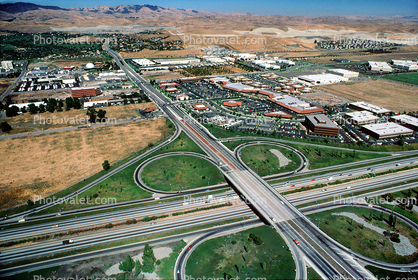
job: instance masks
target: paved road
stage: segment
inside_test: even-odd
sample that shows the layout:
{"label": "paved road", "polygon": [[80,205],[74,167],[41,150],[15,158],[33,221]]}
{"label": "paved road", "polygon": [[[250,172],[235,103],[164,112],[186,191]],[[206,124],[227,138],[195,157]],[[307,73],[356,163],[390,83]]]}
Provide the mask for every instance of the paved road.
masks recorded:
{"label": "paved road", "polygon": [[26,73],[27,69],[28,62],[26,61],[24,64],[22,71],[18,78],[15,81],[7,90],[4,94],[0,96],[0,102],[1,102],[10,94],[11,88],[12,90],[15,86],[21,79]]}

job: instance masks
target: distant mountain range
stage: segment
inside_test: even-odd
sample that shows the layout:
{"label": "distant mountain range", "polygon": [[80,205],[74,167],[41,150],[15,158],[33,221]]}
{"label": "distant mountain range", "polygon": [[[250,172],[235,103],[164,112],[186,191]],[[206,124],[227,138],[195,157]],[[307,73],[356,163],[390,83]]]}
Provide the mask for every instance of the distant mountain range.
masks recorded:
{"label": "distant mountain range", "polygon": [[36,15],[50,14],[50,17],[54,18],[58,16],[60,17],[64,14],[93,17],[108,17],[125,18],[167,16],[206,16],[214,13],[212,13],[190,9],[184,9],[166,8],[153,5],[149,5],[145,4],[141,5],[127,5],[105,6],[88,7],[70,8],[66,9],[55,6],[44,6],[31,3],[21,2],[14,3],[0,4],[0,20],[20,19],[24,20],[29,14],[31,19]]}
{"label": "distant mountain range", "polygon": [[252,15],[240,13],[216,13],[190,9],[183,9],[167,8],[154,5],[125,5],[67,8],[66,9],[55,6],[44,6],[31,3],[19,2],[15,3],[0,4],[0,30],[12,30],[24,32],[46,32],[56,27],[105,26],[128,26],[132,25],[153,26],[175,26],[192,33],[217,33],[221,34],[228,33],[234,30],[249,30],[261,27],[276,28],[284,30],[288,28],[313,29],[348,29],[379,33],[395,32],[400,33],[406,32],[416,34],[418,30],[418,15],[385,17],[353,15],[349,16],[319,16],[315,17],[270,15]]}

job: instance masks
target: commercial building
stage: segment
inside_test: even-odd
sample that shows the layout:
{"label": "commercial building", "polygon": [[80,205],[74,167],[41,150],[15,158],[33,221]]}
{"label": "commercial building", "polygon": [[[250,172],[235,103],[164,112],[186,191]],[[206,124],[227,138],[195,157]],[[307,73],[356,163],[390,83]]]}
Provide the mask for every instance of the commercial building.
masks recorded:
{"label": "commercial building", "polygon": [[274,103],[278,105],[284,109],[288,110],[297,115],[305,115],[316,114],[324,112],[324,109],[317,107],[313,107],[308,103],[301,100],[295,97],[287,95],[283,95],[273,98],[268,98],[267,100]]}
{"label": "commercial building", "polygon": [[93,108],[99,107],[108,106],[108,102],[110,102],[106,100],[103,100],[99,101],[88,101],[83,103],[83,108],[86,109],[90,108],[91,107],[95,107]]}
{"label": "commercial building", "polygon": [[361,111],[365,110],[373,113],[376,115],[387,115],[391,113],[391,110],[383,108],[379,106],[368,103],[361,101],[362,102],[358,102],[350,103],[349,106],[350,108]]}
{"label": "commercial building", "polygon": [[347,121],[355,125],[361,125],[373,123],[376,123],[380,118],[374,115],[372,112],[368,111],[355,111],[357,112],[345,113],[346,118],[347,116]]}
{"label": "commercial building", "polygon": [[29,104],[33,104],[37,107],[41,106],[39,105],[45,105],[46,107],[46,103],[42,101],[40,102],[33,102],[27,103],[13,104],[9,105],[11,106],[15,106],[19,108],[19,109],[26,108],[24,109],[28,110],[28,106]]}
{"label": "commercial building", "polygon": [[291,119],[292,117],[293,116],[282,111],[278,111],[276,112],[268,112],[264,113],[265,116],[270,117],[286,118]]}
{"label": "commercial building", "polygon": [[176,96],[176,99],[182,101],[190,99],[189,98],[189,96],[184,94],[180,94]]}
{"label": "commercial building", "polygon": [[418,131],[418,118],[407,115],[395,115],[397,116],[392,116],[390,120],[398,124],[402,125],[415,131]]}
{"label": "commercial building", "polygon": [[233,107],[238,107],[242,106],[242,102],[238,101],[224,101],[223,104],[224,106]]}
{"label": "commercial building", "polygon": [[418,70],[418,65],[417,61],[409,60],[392,60],[391,62],[393,66],[394,67],[396,68],[405,70],[410,71],[414,71]]}
{"label": "commercial building", "polygon": [[359,76],[359,73],[357,72],[347,70],[343,69],[328,69],[327,72],[333,74],[341,76],[345,78],[354,78]]}
{"label": "commercial building", "polygon": [[208,107],[203,103],[196,103],[192,104],[193,108],[199,111],[203,111],[208,110]]}
{"label": "commercial building", "polygon": [[139,65],[139,66],[143,67],[147,67],[155,65],[155,64],[157,64],[152,61],[147,59],[134,59],[131,61],[133,61]]}
{"label": "commercial building", "polygon": [[13,69],[13,62],[11,61],[2,61],[1,63],[1,67],[4,69]]}
{"label": "commercial building", "polygon": [[392,138],[397,137],[401,135],[412,135],[413,131],[413,130],[410,129],[396,123],[389,122],[387,123],[371,124],[362,126],[362,131],[367,134],[377,139]]}
{"label": "commercial building", "polygon": [[296,65],[294,64],[296,63],[290,60],[287,60],[279,59],[275,61],[277,62],[275,63],[280,63],[290,66]]}
{"label": "commercial building", "polygon": [[388,63],[384,62],[382,62],[368,61],[368,65],[369,69],[373,72],[390,73],[393,71],[393,70]]}
{"label": "commercial building", "polygon": [[306,75],[298,76],[298,79],[302,81],[307,82],[313,85],[317,85],[330,84],[338,83],[344,81],[348,81],[348,78],[343,77],[343,76],[331,74],[315,74],[311,75]]}
{"label": "commercial building", "polygon": [[101,94],[101,92],[100,88],[90,87],[88,88],[73,88],[71,91],[71,96],[74,98],[87,97],[96,96]]}
{"label": "commercial building", "polygon": [[232,55],[238,58],[238,59],[245,60],[251,60],[256,59],[256,55],[254,54],[245,53],[241,53],[239,54],[234,54]]}
{"label": "commercial building", "polygon": [[306,115],[305,120],[306,127],[310,129],[312,133],[318,135],[333,136],[337,137],[339,135],[339,131],[340,131],[339,127],[323,114],[318,114],[316,115],[307,116]]}
{"label": "commercial building", "polygon": [[172,59],[166,58],[168,59],[153,59],[153,63],[154,61],[156,64],[164,66],[165,65],[188,65],[193,64],[200,63],[200,60],[196,58],[180,58]]}

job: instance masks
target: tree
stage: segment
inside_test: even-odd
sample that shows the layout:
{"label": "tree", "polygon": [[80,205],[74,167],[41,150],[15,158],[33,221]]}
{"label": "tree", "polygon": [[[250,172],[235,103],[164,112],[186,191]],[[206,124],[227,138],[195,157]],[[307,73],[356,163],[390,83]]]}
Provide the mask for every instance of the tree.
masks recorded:
{"label": "tree", "polygon": [[133,260],[130,256],[131,255],[127,255],[124,261],[119,264],[119,269],[126,272],[132,272],[135,266],[135,262]]}
{"label": "tree", "polygon": [[105,160],[102,164],[103,169],[107,171],[108,170],[110,169],[110,162],[109,164],[108,160]]}
{"label": "tree", "polygon": [[34,205],[34,202],[30,199],[28,200],[27,201],[27,205],[30,206]]}
{"label": "tree", "polygon": [[19,111],[19,108],[16,106],[11,106],[7,108],[6,111],[6,116],[9,117],[17,116]]}
{"label": "tree", "polygon": [[4,132],[8,132],[8,131],[12,130],[12,127],[5,121],[0,123],[1,131]]}
{"label": "tree", "polygon": [[105,122],[106,120],[106,116],[105,118],[106,112],[107,111],[100,109],[99,110],[97,113],[97,118],[98,118],[100,122]]}
{"label": "tree", "polygon": [[81,103],[79,99],[78,98],[74,98],[73,101],[73,105],[74,109],[81,109],[82,104]]}
{"label": "tree", "polygon": [[69,109],[74,107],[74,101],[72,97],[67,97],[65,100],[66,108],[67,108]]}
{"label": "tree", "polygon": [[40,104],[39,107],[39,112],[42,113],[46,112],[46,108],[44,104]]}
{"label": "tree", "polygon": [[27,112],[26,107],[22,107],[21,110],[22,113],[26,113]]}
{"label": "tree", "polygon": [[28,107],[30,114],[36,114],[39,110],[39,108],[37,107],[32,103],[28,105]]}
{"label": "tree", "polygon": [[89,122],[91,123],[95,123],[97,118],[97,114],[96,110],[92,107],[91,107],[89,108],[88,109],[86,115],[89,116]]}
{"label": "tree", "polygon": [[58,107],[61,108],[65,105],[64,104],[62,100],[59,100],[58,103]]}
{"label": "tree", "polygon": [[3,110],[4,108],[4,106],[2,102],[0,102],[0,110]]}
{"label": "tree", "polygon": [[135,268],[134,266],[135,270],[135,274],[138,275],[140,274],[142,270],[142,266],[139,260],[138,260],[136,261],[135,262]]}
{"label": "tree", "polygon": [[142,258],[142,271],[147,273],[151,273],[154,272],[155,268],[154,264],[155,264],[156,259],[152,248],[149,244],[150,243],[146,243],[145,246]]}

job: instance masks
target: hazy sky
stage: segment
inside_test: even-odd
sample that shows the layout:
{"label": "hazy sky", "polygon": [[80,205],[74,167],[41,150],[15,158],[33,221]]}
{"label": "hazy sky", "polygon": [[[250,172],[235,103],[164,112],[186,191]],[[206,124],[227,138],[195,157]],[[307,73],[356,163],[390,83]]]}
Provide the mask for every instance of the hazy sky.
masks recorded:
{"label": "hazy sky", "polygon": [[[214,12],[233,12],[257,14],[272,15],[303,15],[312,16],[353,15],[375,15],[382,16],[405,15],[418,15],[418,0],[296,0],[292,1],[286,0],[196,0],[150,0],[146,2],[139,2],[135,0],[112,1],[108,0],[71,0],[54,1],[52,0],[19,0],[22,2],[29,2],[41,5],[54,5],[66,8],[71,7],[94,6],[106,5],[107,6],[129,4],[150,4],[165,7],[189,9],[193,9]],[[2,3],[19,2],[19,1],[0,1]]]}

